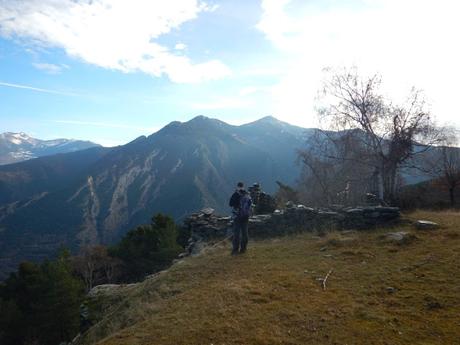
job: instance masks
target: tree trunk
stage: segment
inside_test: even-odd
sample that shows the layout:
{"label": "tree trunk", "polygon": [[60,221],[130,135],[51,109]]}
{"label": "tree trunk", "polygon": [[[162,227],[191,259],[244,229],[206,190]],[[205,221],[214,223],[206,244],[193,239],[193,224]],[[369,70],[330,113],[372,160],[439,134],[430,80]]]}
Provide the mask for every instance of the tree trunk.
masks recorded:
{"label": "tree trunk", "polygon": [[383,191],[383,200],[387,203],[391,205],[395,204],[396,194],[397,171],[398,168],[396,164],[389,164],[387,165],[383,165],[382,171]]}
{"label": "tree trunk", "polygon": [[381,172],[380,174],[379,172],[377,176],[378,180],[378,198],[381,200],[385,199],[384,198],[384,184],[382,176]]}
{"label": "tree trunk", "polygon": [[388,168],[384,165],[383,164],[381,169],[382,187],[383,187],[382,192],[383,196],[382,200],[387,203],[390,202],[391,188],[390,176],[390,172]]}
{"label": "tree trunk", "polygon": [[453,208],[455,205],[455,200],[454,187],[450,187],[449,189],[450,205]]}
{"label": "tree trunk", "polygon": [[390,195],[390,202],[393,206],[395,204],[396,198],[396,194],[397,176],[397,166],[392,166],[390,176],[391,176]]}

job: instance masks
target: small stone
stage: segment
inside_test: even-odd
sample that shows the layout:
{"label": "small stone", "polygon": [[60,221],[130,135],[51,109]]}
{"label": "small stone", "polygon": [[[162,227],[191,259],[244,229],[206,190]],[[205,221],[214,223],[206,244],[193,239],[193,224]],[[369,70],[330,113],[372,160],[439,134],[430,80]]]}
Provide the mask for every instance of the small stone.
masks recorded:
{"label": "small stone", "polygon": [[395,292],[396,292],[396,288],[392,287],[386,287],[386,291],[391,294]]}
{"label": "small stone", "polygon": [[354,209],[349,209],[345,211],[347,214],[352,215],[359,215],[363,213],[364,211],[363,209],[353,208]]}
{"label": "small stone", "polygon": [[415,224],[416,228],[420,230],[434,230],[439,228],[439,224],[436,223],[431,221],[423,220],[418,220]]}
{"label": "small stone", "polygon": [[326,251],[327,249],[327,247],[324,247],[320,248],[320,251]]}
{"label": "small stone", "polygon": [[285,207],[288,208],[294,208],[295,206],[295,205],[292,201],[288,201],[287,203],[286,201]]}
{"label": "small stone", "polygon": [[398,242],[403,240],[405,236],[409,235],[408,234],[408,232],[400,231],[402,232],[394,232],[386,234],[386,236],[385,236],[387,240],[398,241]]}
{"label": "small stone", "polygon": [[426,304],[426,306],[428,310],[432,310],[441,309],[442,307],[442,306],[439,302],[435,301],[431,301]]}
{"label": "small stone", "polygon": [[443,306],[435,298],[431,296],[428,296],[424,298],[426,303],[425,304],[426,308],[429,310],[435,310],[443,308]]}
{"label": "small stone", "polygon": [[414,235],[408,232],[402,231],[398,232],[391,232],[384,235],[383,234],[383,239],[389,242],[393,242],[401,245],[408,244],[412,242],[417,239]]}
{"label": "small stone", "polygon": [[213,214],[215,210],[212,208],[205,208],[200,211],[204,214],[204,215],[209,216]]}
{"label": "small stone", "polygon": [[381,215],[380,214],[379,212],[372,212],[366,215],[370,218],[377,218]]}
{"label": "small stone", "polygon": [[375,207],[375,209],[381,212],[392,213],[399,213],[400,211],[401,210],[397,207],[392,207],[379,206]]}
{"label": "small stone", "polygon": [[354,230],[343,230],[345,231],[341,231],[342,236],[343,235],[354,234],[357,232]]}
{"label": "small stone", "polygon": [[319,210],[318,215],[324,217],[328,217],[333,218],[339,216],[339,213],[338,212],[328,211],[320,211]]}

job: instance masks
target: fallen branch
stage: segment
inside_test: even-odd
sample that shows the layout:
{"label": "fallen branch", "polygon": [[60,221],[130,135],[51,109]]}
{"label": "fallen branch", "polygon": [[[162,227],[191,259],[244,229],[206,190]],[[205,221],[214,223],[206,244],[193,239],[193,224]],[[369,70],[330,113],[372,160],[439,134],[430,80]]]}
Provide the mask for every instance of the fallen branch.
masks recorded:
{"label": "fallen branch", "polygon": [[332,272],[334,270],[330,269],[326,276],[324,276],[326,277],[322,279],[322,284],[323,290],[326,290],[326,283],[328,278]]}

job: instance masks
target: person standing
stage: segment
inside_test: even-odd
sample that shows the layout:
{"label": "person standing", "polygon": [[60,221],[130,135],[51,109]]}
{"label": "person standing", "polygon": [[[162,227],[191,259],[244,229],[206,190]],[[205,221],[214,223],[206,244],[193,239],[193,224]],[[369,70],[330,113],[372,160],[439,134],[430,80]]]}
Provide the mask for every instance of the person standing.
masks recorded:
{"label": "person standing", "polygon": [[250,197],[248,192],[244,188],[244,184],[238,181],[237,188],[230,198],[229,205],[232,209],[233,219],[233,233],[232,250],[231,254],[234,255],[246,252],[248,240],[248,224],[252,206],[252,201]]}

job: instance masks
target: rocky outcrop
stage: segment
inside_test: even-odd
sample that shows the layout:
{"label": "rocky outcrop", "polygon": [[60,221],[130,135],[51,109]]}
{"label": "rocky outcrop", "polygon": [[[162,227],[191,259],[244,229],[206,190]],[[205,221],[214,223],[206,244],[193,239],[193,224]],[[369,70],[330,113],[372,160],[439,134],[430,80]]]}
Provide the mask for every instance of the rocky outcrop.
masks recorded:
{"label": "rocky outcrop", "polygon": [[114,312],[114,306],[119,305],[126,297],[132,291],[140,284],[139,283],[133,284],[105,284],[96,286],[89,291],[80,307],[80,330],[81,332],[70,344],[80,344],[82,340],[82,336],[88,329],[102,321],[106,315]]}
{"label": "rocky outcrop", "polygon": [[[367,229],[399,221],[400,215],[399,208],[391,207],[372,206],[349,208],[337,206],[327,209],[317,209],[288,203],[284,210],[276,210],[272,213],[254,216],[249,219],[249,230],[251,238],[262,238],[273,237],[293,233],[323,229]],[[188,254],[198,254],[207,243],[218,241],[231,236],[232,218],[215,215],[212,209],[205,209],[200,212],[191,215],[185,219],[183,226],[191,235],[187,249]]]}

